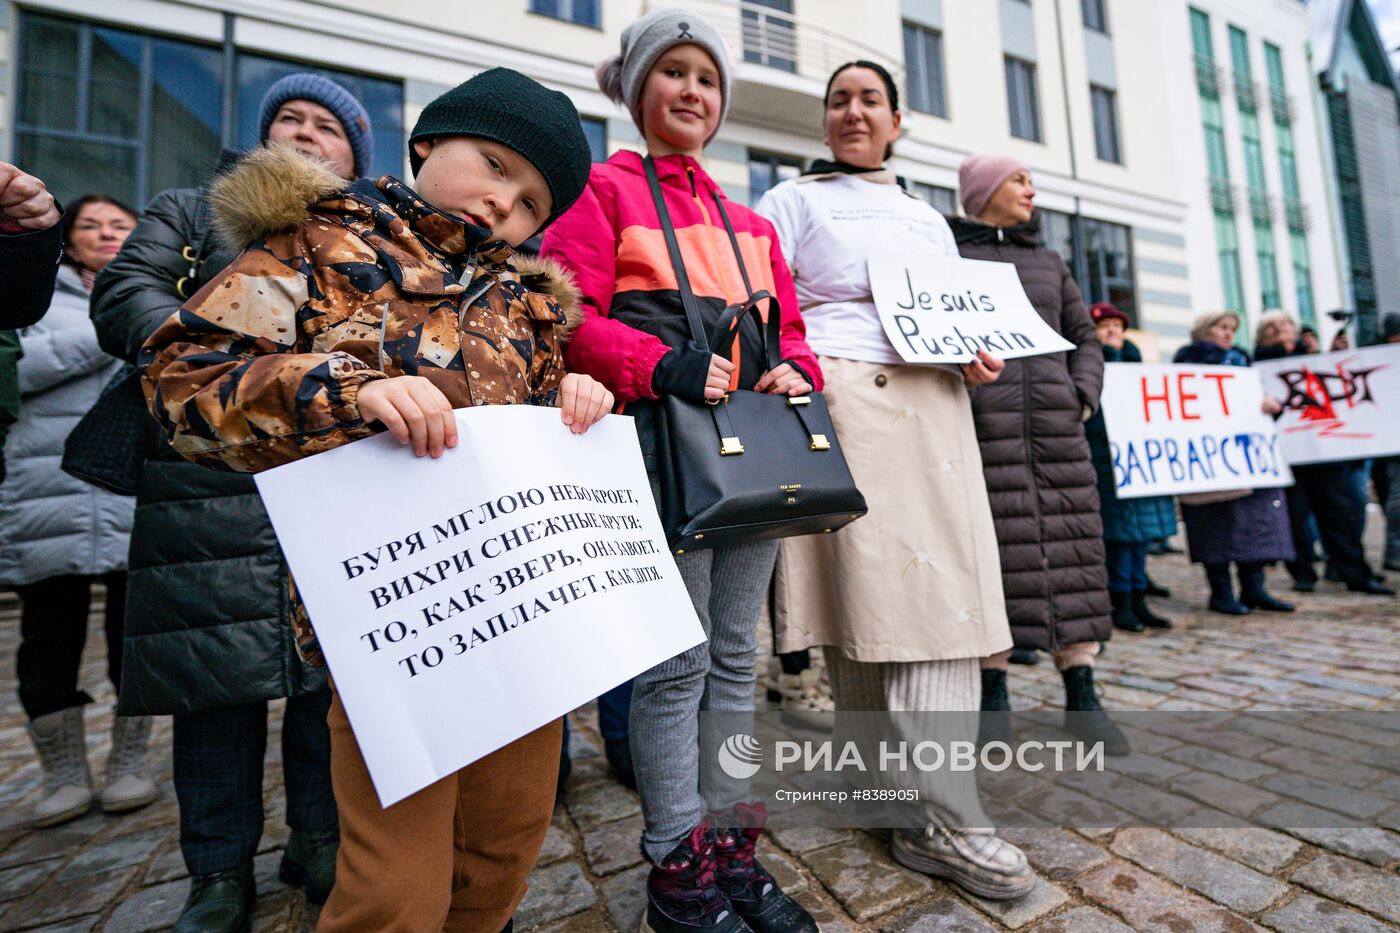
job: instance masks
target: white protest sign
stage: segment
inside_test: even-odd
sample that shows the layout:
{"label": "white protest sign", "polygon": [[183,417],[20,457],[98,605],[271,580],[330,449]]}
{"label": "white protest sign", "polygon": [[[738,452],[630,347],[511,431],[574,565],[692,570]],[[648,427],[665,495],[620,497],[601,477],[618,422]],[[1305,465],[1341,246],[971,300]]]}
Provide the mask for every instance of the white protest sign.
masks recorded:
{"label": "white protest sign", "polygon": [[1284,456],[1291,465],[1400,455],[1400,345],[1390,344],[1357,350],[1298,356],[1257,363],[1267,393],[1284,402],[1285,411],[1278,423]]}
{"label": "white protest sign", "polygon": [[1283,458],[1272,418],[1261,411],[1264,395],[1258,373],[1249,368],[1228,366],[1106,363],[1101,405],[1106,423],[1118,498],[1288,486],[1294,480]]}
{"label": "white protest sign", "polygon": [[888,252],[878,249],[867,258],[868,272],[876,307],[888,338],[905,362],[925,364],[967,363],[975,360],[980,349],[1001,360],[1072,350],[1076,347],[1047,325],[1026,296],[1014,264],[966,259],[928,252]]}
{"label": "white protest sign", "polygon": [[416,457],[386,433],[257,474],[257,483],[382,803],[386,807],[704,640],[702,629],[666,544],[644,467],[632,418],[609,415],[580,437],[563,427],[558,410],[511,405],[458,410],[459,444],[438,459]]}

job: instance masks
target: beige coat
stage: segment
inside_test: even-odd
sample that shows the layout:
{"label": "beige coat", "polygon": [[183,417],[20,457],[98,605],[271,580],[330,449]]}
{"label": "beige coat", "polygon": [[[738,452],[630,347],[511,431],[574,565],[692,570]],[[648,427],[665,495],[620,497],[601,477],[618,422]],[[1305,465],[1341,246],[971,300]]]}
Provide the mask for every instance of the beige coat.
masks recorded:
{"label": "beige coat", "polygon": [[839,439],[855,480],[867,500],[870,514],[835,534],[784,539],[779,557],[775,585],[776,630],[780,652],[818,645],[840,649],[847,658],[866,662],[939,660],[984,657],[1012,647],[1004,601],[997,544],[968,393],[959,374],[944,369],[877,364],[824,356],[819,359],[827,380],[824,392]]}

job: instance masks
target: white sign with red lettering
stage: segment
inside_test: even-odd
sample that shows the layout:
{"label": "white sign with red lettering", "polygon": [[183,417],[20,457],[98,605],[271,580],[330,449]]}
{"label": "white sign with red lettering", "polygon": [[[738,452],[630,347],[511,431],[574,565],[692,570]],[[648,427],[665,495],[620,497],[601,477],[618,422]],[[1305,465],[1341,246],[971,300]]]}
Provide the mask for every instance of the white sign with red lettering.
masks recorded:
{"label": "white sign with red lettering", "polygon": [[1272,418],[1262,412],[1264,394],[1258,372],[1246,367],[1189,365],[1107,363],[1102,399],[1118,498],[1287,486],[1293,484],[1292,474],[1282,454]]}
{"label": "white sign with red lettering", "polygon": [[418,458],[385,433],[261,473],[255,478],[382,804],[386,807],[597,697],[613,687],[705,640],[659,521],[631,417],[607,416],[580,437],[562,426],[558,409],[505,405],[458,410],[459,443],[438,459]]}
{"label": "white sign with red lettering", "polygon": [[1293,465],[1400,455],[1400,343],[1362,349],[1291,357],[1256,364],[1268,394],[1283,401],[1285,411],[1278,423],[1285,458]]}

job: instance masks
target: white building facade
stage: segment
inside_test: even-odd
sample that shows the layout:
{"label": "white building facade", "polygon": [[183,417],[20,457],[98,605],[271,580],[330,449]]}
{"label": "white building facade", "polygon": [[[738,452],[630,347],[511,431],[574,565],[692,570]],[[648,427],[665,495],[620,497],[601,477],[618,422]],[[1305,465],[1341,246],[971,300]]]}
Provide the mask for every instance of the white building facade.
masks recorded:
{"label": "white building facade", "polygon": [[[825,151],[821,141],[821,98],[830,70],[849,59],[869,59],[886,65],[900,80],[907,118],[892,166],[919,192],[944,211],[953,211],[958,164],[969,152],[994,151],[1016,154],[1034,170],[1048,243],[1067,257],[1089,301],[1112,300],[1134,316],[1151,356],[1181,342],[1196,311],[1234,305],[1254,316],[1271,302],[1303,316],[1339,302],[1335,257],[1323,222],[1303,231],[1311,304],[1302,308],[1290,219],[1321,218],[1326,204],[1306,59],[1306,23],[1299,0],[1200,0],[1194,8],[1208,19],[1218,65],[1228,55],[1231,25],[1245,33],[1255,83],[1271,74],[1268,47],[1279,49],[1299,179],[1295,191],[1280,167],[1280,142],[1266,92],[1256,91],[1259,148],[1278,279],[1274,293],[1262,287],[1259,270],[1263,209],[1252,213],[1242,180],[1252,178],[1231,80],[1220,82],[1223,129],[1238,241],[1239,286],[1222,276],[1220,188],[1208,159],[1190,7],[1182,0],[693,0],[687,5],[715,25],[734,51],[736,78],[731,118],[708,151],[708,168],[734,199],[751,200]],[[595,88],[593,65],[616,50],[621,29],[655,0],[398,0],[25,0],[0,0],[0,154],[48,176],[62,198],[102,189],[139,205],[167,186],[196,184],[208,176],[221,150],[255,143],[257,102],[266,86],[285,72],[309,67],[335,76],[366,102],[376,126],[375,172],[405,173],[403,140],[424,105],[438,93],[490,66],[510,66],[570,95],[579,109],[596,158],[641,143],[635,127]]]}

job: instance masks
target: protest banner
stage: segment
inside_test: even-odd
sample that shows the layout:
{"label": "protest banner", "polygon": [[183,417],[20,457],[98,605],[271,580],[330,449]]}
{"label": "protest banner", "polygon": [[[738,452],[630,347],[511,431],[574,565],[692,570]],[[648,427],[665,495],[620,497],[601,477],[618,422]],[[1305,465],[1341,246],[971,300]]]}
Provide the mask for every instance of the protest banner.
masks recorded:
{"label": "protest banner", "polygon": [[631,418],[610,415],[579,436],[562,426],[558,410],[520,406],[490,406],[456,411],[460,442],[438,459],[418,458],[386,433],[257,474],[257,483],[382,803],[386,807],[704,640],[702,629],[665,542]]}
{"label": "protest banner", "polygon": [[1257,363],[1266,393],[1283,401],[1285,411],[1278,422],[1284,458],[1293,465],[1400,455],[1400,345],[1390,344],[1362,349],[1293,357]]}
{"label": "protest banner", "polygon": [[905,362],[920,364],[966,363],[975,360],[980,349],[1002,360],[1072,350],[1076,347],[1047,325],[1029,301],[1013,264],[961,258],[922,252],[888,252],[878,250],[871,253],[867,263],[875,305],[888,338]]}
{"label": "protest banner", "polygon": [[1292,473],[1282,455],[1272,419],[1260,410],[1264,396],[1258,372],[1242,367],[1191,365],[1110,363],[1106,365],[1101,404],[1106,424],[1118,498],[1123,498],[1287,486],[1293,483]]}

